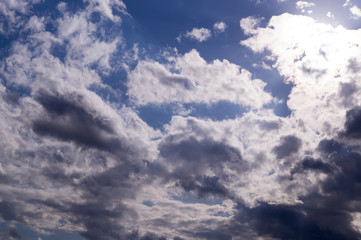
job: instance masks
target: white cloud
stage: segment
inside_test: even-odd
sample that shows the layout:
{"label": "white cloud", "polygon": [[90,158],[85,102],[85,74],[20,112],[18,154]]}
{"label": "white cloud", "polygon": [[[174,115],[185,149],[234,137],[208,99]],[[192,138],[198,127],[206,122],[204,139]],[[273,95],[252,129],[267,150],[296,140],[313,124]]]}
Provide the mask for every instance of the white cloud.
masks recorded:
{"label": "white cloud", "polygon": [[[293,83],[294,85],[287,104],[292,111],[295,118],[307,123],[308,128],[324,136],[333,137],[343,127],[346,110],[356,106],[361,102],[360,94],[361,86],[353,81],[360,73],[360,58],[361,52],[358,47],[361,43],[360,38],[361,34],[360,30],[354,31],[317,22],[311,18],[303,16],[296,16],[288,14],[272,17],[266,28],[258,28],[253,36],[240,43],[249,47],[256,52],[260,52],[266,49],[270,51],[273,57],[277,57],[275,65],[285,80]],[[354,84],[354,93],[346,94],[347,88]]]}
{"label": "white cloud", "polygon": [[351,4],[351,0],[346,0],[344,4],[343,3],[343,7],[349,6]]}
{"label": "white cloud", "polygon": [[350,13],[351,11],[352,16],[354,19],[358,19],[361,18],[361,10],[358,6],[354,5],[354,6],[350,8]]}
{"label": "white cloud", "polygon": [[[273,98],[263,90],[265,83],[256,79],[252,80],[249,72],[225,60],[216,60],[211,63],[207,63],[199,54],[196,50],[193,50],[182,56],[177,56],[169,66],[151,61],[140,61],[137,67],[133,70],[129,72],[128,94],[133,102],[138,105],[146,105],[150,103],[158,104],[171,102],[196,103],[205,103],[221,101],[228,101],[255,108],[260,108],[264,104],[269,103]],[[172,73],[171,69],[176,69],[177,73]]]}
{"label": "white cloud", "polygon": [[205,28],[193,28],[191,32],[188,31],[185,35],[184,33],[184,37],[192,39],[198,41],[198,42],[202,42],[208,40],[210,38],[212,34],[210,30]]}
{"label": "white cloud", "polygon": [[[248,207],[257,206],[260,202],[289,205],[296,204],[326,176],[320,173],[306,172],[294,177],[301,181],[281,180],[288,178],[292,169],[307,156],[318,157],[318,153],[313,153],[322,139],[335,137],[343,126],[345,110],[361,104],[361,84],[357,81],[361,76],[361,31],[345,29],[317,22],[311,18],[286,14],[272,18],[266,28],[257,27],[262,19],[250,17],[241,20],[240,25],[249,38],[241,43],[256,52],[269,51],[275,67],[293,87],[287,103],[293,113],[288,117],[278,117],[264,105],[276,100],[264,90],[265,82],[253,78],[250,72],[226,60],[205,61],[196,50],[180,55],[166,55],[167,61],[139,60],[137,44],[126,57],[139,62],[135,68],[128,71],[128,95],[132,104],[139,105],[177,103],[179,107],[174,114],[188,114],[190,110],[181,107],[183,103],[210,103],[228,101],[248,107],[249,111],[231,120],[216,121],[191,117],[173,116],[161,133],[148,126],[133,109],[104,101],[96,92],[88,90],[92,86],[102,86],[101,74],[104,68],[111,71],[110,58],[114,55],[121,40],[95,36],[101,25],[89,22],[89,12],[96,11],[118,24],[120,20],[113,8],[126,9],[121,1],[93,1],[87,10],[73,14],[67,11],[64,3],[57,6],[63,15],[58,21],[58,31],[54,34],[45,31],[46,19],[33,16],[24,27],[31,30],[27,38],[13,43],[7,57],[1,62],[0,105],[0,180],[1,209],[12,221],[29,225],[39,232],[43,229],[59,229],[82,232],[95,239],[130,239],[121,234],[138,227],[141,235],[149,231],[155,231],[171,238],[178,236],[189,239],[202,232],[214,230],[221,226],[222,234],[230,228],[222,227],[237,221],[241,213],[236,207],[240,202]],[[6,88],[5,84],[28,88],[30,93],[20,97]],[[215,204],[188,202],[176,199],[186,195],[202,201],[215,200]],[[65,56],[63,60],[52,54],[53,46],[64,46]],[[201,42],[209,38],[202,32],[192,31],[189,37]],[[239,239],[255,239],[259,237],[251,228],[244,238],[237,229]],[[282,151],[283,145],[292,145],[292,141],[298,143],[289,151]],[[266,63],[260,61],[258,67],[269,68]],[[225,30],[223,25],[214,29]]]}
{"label": "white cloud", "polygon": [[1,26],[3,29],[5,24],[6,26],[6,30],[2,29],[0,33],[6,35],[12,32],[17,28],[27,23],[23,17],[26,15],[28,15],[29,11],[33,5],[38,3],[42,1],[40,0],[31,0],[27,1],[23,0],[4,0],[0,2],[0,15],[4,16],[6,20],[1,23]]}
{"label": "white cloud", "polygon": [[[301,10],[302,12],[306,12],[306,9],[309,8],[314,7],[315,5],[315,3],[304,1],[297,1],[296,4],[296,8]],[[311,10],[310,10],[309,9],[308,13],[309,13],[313,12]],[[309,11],[311,11],[311,12],[309,12]]]}
{"label": "white cloud", "polygon": [[122,0],[87,0],[90,4],[89,9],[92,11],[97,11],[101,13],[108,18],[112,20],[117,22],[122,21],[120,17],[113,14],[113,9],[114,9],[124,14],[128,14],[126,10],[126,6]]}
{"label": "white cloud", "polygon": [[69,64],[73,65],[88,66],[96,63],[100,68],[106,69],[110,69],[110,58],[117,48],[120,43],[120,39],[116,38],[108,41],[99,39],[93,36],[97,29],[97,25],[88,21],[88,17],[86,12],[82,12],[74,15],[65,14],[63,18],[59,20],[59,24],[58,31],[60,39],[65,40],[69,42],[67,52],[67,60]]}
{"label": "white cloud", "polygon": [[263,19],[261,18],[256,18],[252,16],[250,16],[246,18],[242,18],[240,21],[240,26],[243,31],[244,31],[245,35],[250,35],[254,33],[255,31],[255,30]]}
{"label": "white cloud", "polygon": [[[221,143],[229,147],[228,152],[232,149],[239,151],[242,155],[242,161],[237,160],[227,163],[224,157],[224,166],[218,165],[222,170],[207,165],[207,163],[203,163],[202,167],[193,166],[192,168],[197,169],[204,168],[204,170],[198,170],[211,175],[215,175],[221,177],[225,173],[231,181],[224,181],[224,183],[236,199],[240,199],[249,206],[256,206],[259,201],[289,204],[294,204],[298,202],[298,196],[306,191],[310,186],[301,182],[295,190],[294,194],[287,194],[285,190],[289,184],[281,184],[277,179],[281,176],[286,175],[292,166],[291,162],[296,162],[304,157],[304,152],[314,149],[317,145],[320,137],[307,131],[301,131],[302,127],[298,125],[296,119],[276,117],[270,110],[262,110],[255,112],[249,112],[239,118],[232,120],[219,121],[203,120],[190,117],[173,117],[171,123],[165,127],[166,135],[162,138],[163,144],[168,141],[184,144],[190,142],[194,146],[198,143],[204,141],[210,143]],[[279,145],[279,141],[280,135],[295,135],[303,140],[303,144],[299,152],[283,159],[277,159],[272,152],[275,146]],[[169,169],[177,168],[177,166],[171,162],[166,163]],[[190,151],[196,151],[190,148],[191,144],[185,146]],[[274,170],[275,175],[268,175]],[[202,151],[200,148],[198,152]]]}
{"label": "white cloud", "polygon": [[332,19],[336,18],[335,17],[333,13],[329,11],[328,11],[326,15],[328,17]]}
{"label": "white cloud", "polygon": [[222,22],[216,22],[213,26],[214,30],[217,32],[223,32],[225,31],[227,27],[226,23]]}
{"label": "white cloud", "polygon": [[37,16],[32,16],[28,22],[26,27],[24,28],[26,29],[30,29],[32,31],[39,32],[43,32],[45,29],[45,21],[44,17],[40,18],[36,17]]}

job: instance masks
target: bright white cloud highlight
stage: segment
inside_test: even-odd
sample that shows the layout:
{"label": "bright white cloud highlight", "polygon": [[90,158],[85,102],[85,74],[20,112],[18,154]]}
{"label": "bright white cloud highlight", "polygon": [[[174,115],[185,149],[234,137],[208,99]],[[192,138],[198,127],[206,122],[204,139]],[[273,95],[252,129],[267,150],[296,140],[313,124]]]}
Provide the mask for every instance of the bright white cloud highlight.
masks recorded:
{"label": "bright white cloud highlight", "polygon": [[296,118],[308,123],[308,127],[315,132],[320,131],[326,136],[334,136],[343,126],[346,110],[361,104],[360,92],[361,86],[355,79],[360,73],[361,51],[358,47],[361,43],[361,30],[347,30],[340,26],[335,28],[330,25],[319,23],[309,17],[284,14],[272,18],[266,28],[258,28],[252,37],[240,43],[249,47],[256,52],[260,52],[266,49],[270,51],[276,59],[275,65],[286,80],[295,84],[289,97],[287,104],[293,112]]}

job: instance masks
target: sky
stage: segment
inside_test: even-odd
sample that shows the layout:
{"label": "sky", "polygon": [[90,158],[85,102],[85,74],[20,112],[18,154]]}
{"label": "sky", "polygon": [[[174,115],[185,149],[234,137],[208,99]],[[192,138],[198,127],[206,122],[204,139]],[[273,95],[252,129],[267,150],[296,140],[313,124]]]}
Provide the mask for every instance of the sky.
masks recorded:
{"label": "sky", "polygon": [[361,2],[354,0],[223,0],[77,0],[71,1],[49,0],[1,0],[0,5],[0,240],[189,240],[311,240],[348,240],[361,239],[361,81]]}

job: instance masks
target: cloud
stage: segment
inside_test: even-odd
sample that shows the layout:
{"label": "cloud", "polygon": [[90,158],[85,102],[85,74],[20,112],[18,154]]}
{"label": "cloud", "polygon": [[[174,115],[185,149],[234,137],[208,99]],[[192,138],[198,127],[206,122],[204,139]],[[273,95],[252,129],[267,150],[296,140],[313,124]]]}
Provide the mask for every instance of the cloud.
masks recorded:
{"label": "cloud", "polygon": [[[211,31],[209,29],[203,28],[193,28],[192,31],[189,32],[189,31],[182,35],[183,37],[198,41],[198,42],[202,42],[208,40],[212,35]],[[179,39],[180,42],[181,36],[177,38]]]}
{"label": "cloud", "polygon": [[351,0],[346,0],[344,4],[343,3],[343,7],[349,6],[351,4]]}
{"label": "cloud", "polygon": [[245,35],[250,35],[255,33],[255,30],[261,22],[262,20],[262,18],[256,18],[252,16],[250,16],[246,18],[242,18],[240,21],[240,26],[243,31],[244,31]]}
{"label": "cloud", "polygon": [[361,109],[360,107],[356,107],[352,109],[348,111],[347,110],[346,116],[345,129],[341,134],[342,136],[353,139],[360,139],[361,137],[361,127],[360,123],[361,117]]}
{"label": "cloud", "polygon": [[[360,87],[357,81],[360,74],[359,30],[350,30],[321,23],[307,17],[287,14],[272,17],[267,27],[259,27],[261,19],[251,17],[242,19],[240,24],[248,38],[240,43],[256,52],[264,52],[285,80],[292,83],[292,90],[286,103],[292,112],[289,117],[277,117],[268,104],[277,101],[264,89],[265,82],[253,78],[250,72],[226,60],[205,61],[196,49],[180,54],[165,53],[163,58],[134,58],[126,69],[128,79],[126,93],[130,102],[121,102],[101,97],[101,90],[106,89],[106,74],[117,70],[117,64],[127,64],[122,57],[123,38],[111,34],[111,30],[102,27],[105,22],[120,26],[122,19],[119,13],[128,14],[122,1],[89,1],[82,10],[71,12],[65,4],[58,5],[58,20],[32,16],[21,26],[28,32],[24,39],[14,40],[8,53],[1,61],[0,106],[0,154],[0,217],[3,222],[25,225],[39,233],[47,233],[54,229],[80,233],[86,239],[255,239],[356,239],[361,237],[357,230],[360,208],[360,173],[361,157],[359,153]],[[158,104],[215,103],[221,101],[232,102],[245,108],[244,113],[232,119],[217,121],[205,118],[174,115],[161,131],[154,130],[145,123],[134,109],[151,104]],[[11,226],[0,237],[21,239],[20,232]],[[101,13],[100,19],[93,21],[89,16],[95,12]],[[54,32],[47,31],[49,24],[54,23]],[[55,52],[61,48],[63,56]]]}
{"label": "cloud", "polygon": [[[121,236],[129,233],[117,223],[122,219],[128,219],[136,218],[136,212],[121,202],[128,198],[133,199],[137,190],[143,181],[135,178],[133,174],[145,177],[149,171],[144,169],[141,159],[153,160],[145,145],[142,131],[148,131],[146,125],[138,118],[126,109],[121,110],[121,115],[103,104],[99,98],[94,98],[92,94],[69,93],[59,96],[50,96],[42,92],[36,95],[34,99],[27,97],[20,97],[9,100],[1,105],[2,117],[0,123],[4,127],[1,131],[2,136],[7,136],[2,141],[1,182],[0,191],[2,196],[0,215],[4,221],[31,225],[33,229],[40,231],[45,228],[52,229],[62,229],[66,231],[77,231],[89,239],[98,239],[105,236],[111,239],[116,239]],[[22,111],[24,119],[16,117],[12,112]],[[22,168],[12,168],[14,163],[22,165]],[[112,147],[108,146],[109,141],[117,143]],[[0,95],[6,98],[11,98],[4,92]],[[127,116],[124,121],[120,116]],[[15,130],[9,126],[16,126]],[[35,126],[34,132],[30,130]],[[118,199],[116,204],[113,199]],[[139,140],[135,135],[139,134]]]}
{"label": "cloud", "polygon": [[[320,131],[327,136],[333,137],[343,126],[345,112],[349,109],[357,106],[358,99],[357,93],[361,87],[354,83],[354,75],[353,71],[358,71],[357,62],[359,49],[356,47],[359,43],[358,32],[345,29],[342,27],[333,27],[329,25],[318,22],[308,17],[284,14],[272,18],[266,28],[257,28],[253,36],[240,43],[249,47],[256,52],[261,52],[268,49],[271,53],[271,56],[275,58],[275,66],[286,81],[292,82],[294,86],[287,102],[288,107],[292,110],[295,118],[300,119],[307,124],[308,128],[315,132]],[[346,92],[352,94],[348,97],[335,98],[331,96],[345,96]],[[347,98],[355,98],[354,101],[348,101]],[[325,114],[320,115],[316,113],[321,111]],[[342,37],[348,35],[348,41]],[[293,30],[297,24],[298,30]],[[348,91],[350,85],[353,90]],[[308,39],[313,39],[312,44]],[[323,66],[328,66],[326,70]]]}
{"label": "cloud", "polygon": [[28,1],[18,0],[5,0],[0,3],[0,13],[3,18],[4,16],[4,20],[0,25],[0,34],[7,36],[13,33],[22,26],[26,24],[25,17],[23,16],[27,16],[34,5],[39,3],[42,1],[40,0],[32,0]]}
{"label": "cloud", "polygon": [[[241,153],[237,149],[218,142],[214,142],[208,139],[198,140],[193,137],[179,141],[174,142],[174,138],[172,135],[168,137],[161,143],[159,148],[161,157],[165,158],[171,165],[172,172],[166,177],[174,181],[187,192],[195,192],[199,197],[212,196],[218,196],[222,198],[226,198],[230,197],[228,191],[223,182],[226,181],[228,176],[224,174],[224,168],[243,168],[243,172],[247,170],[247,163],[242,161]],[[204,175],[207,172],[212,175]]]}
{"label": "cloud", "polygon": [[[2,140],[0,171],[1,187],[0,214],[2,221],[27,225],[37,232],[43,232],[47,229],[60,229],[71,232],[75,230],[88,239],[97,239],[105,237],[109,239],[117,239],[128,234],[128,230],[124,229],[119,222],[136,218],[136,212],[123,204],[124,199],[133,199],[143,180],[135,180],[134,174],[144,177],[146,176],[142,160],[153,161],[157,149],[149,138],[157,138],[159,134],[142,121],[134,111],[123,106],[112,107],[91,90],[91,86],[102,86],[99,74],[110,67],[109,59],[116,49],[117,40],[94,35],[98,23],[92,23],[89,19],[90,5],[83,11],[72,13],[66,11],[64,4],[58,8],[63,12],[57,19],[51,21],[57,23],[57,31],[49,33],[44,27],[50,19],[33,16],[25,27],[29,32],[24,39],[14,40],[8,56],[1,61],[1,76],[0,95],[3,100],[0,105],[1,116],[0,120]],[[63,59],[54,51],[54,47],[64,48],[65,54]],[[115,21],[115,15],[107,15],[107,9],[101,8],[105,15]],[[106,5],[96,5],[102,8]]]}
{"label": "cloud", "polygon": [[[193,28],[192,31],[187,31],[186,33],[182,34],[181,34],[177,37],[177,41],[180,43],[182,39],[183,38],[187,38],[193,40],[195,40],[199,42],[203,42],[208,40],[208,39],[212,37],[212,32],[210,29],[204,28]],[[228,26],[227,25],[227,24],[221,21],[219,22],[214,23],[213,28],[213,30],[214,34],[221,33],[225,31]]]}
{"label": "cloud", "polygon": [[350,13],[351,11],[352,18],[357,19],[359,19],[361,16],[361,10],[358,6],[354,5],[354,6],[350,8]]}
{"label": "cloud", "polygon": [[[268,49],[275,60],[275,65],[286,80],[292,82],[294,86],[287,102],[288,106],[293,110],[292,118],[300,120],[304,127],[302,137],[297,136],[298,140],[293,139],[283,140],[272,149],[278,158],[289,156],[297,152],[301,156],[293,156],[289,166],[283,165],[290,172],[283,177],[279,175],[279,185],[287,184],[289,193],[296,191],[302,203],[289,205],[264,203],[252,208],[239,208],[239,222],[249,222],[254,230],[262,236],[283,239],[297,238],[302,239],[320,238],[329,239],[354,239],[360,236],[356,230],[357,220],[355,213],[359,211],[358,207],[353,208],[351,202],[360,200],[357,193],[358,174],[354,171],[360,163],[360,157],[357,150],[359,144],[358,137],[359,100],[355,99],[360,88],[354,81],[354,74],[358,75],[359,69],[356,53],[359,40],[357,32],[316,22],[308,17],[284,14],[272,18],[267,27],[255,29],[251,37],[241,42],[257,53]],[[300,182],[309,182],[315,188],[305,188],[307,192],[300,193]],[[302,152],[305,148],[305,139],[312,141],[313,137],[317,139],[309,150]],[[327,87],[321,88],[322,82],[327,82]],[[347,40],[335,36],[349,36]],[[298,26],[297,31],[292,31],[293,26]],[[287,224],[291,222],[300,223],[295,225]],[[324,114],[321,118],[316,112]],[[322,66],[328,66],[326,72]],[[281,151],[285,145],[286,151]],[[312,39],[312,46],[308,39]],[[333,81],[333,88],[329,85]],[[312,101],[312,106],[307,104]]]}
{"label": "cloud", "polygon": [[291,136],[286,136],[281,138],[281,144],[273,149],[273,151],[276,155],[278,159],[281,159],[289,156],[293,153],[297,153],[301,145],[302,144],[300,139],[294,136],[290,135]]}
{"label": "cloud", "polygon": [[[83,146],[92,147],[112,152],[118,151],[122,151],[123,146],[119,139],[116,136],[114,128],[111,123],[93,116],[86,110],[80,106],[75,105],[75,102],[69,101],[72,96],[67,97],[63,96],[59,97],[46,95],[40,95],[37,99],[43,107],[46,112],[41,119],[36,119],[33,124],[33,131],[39,135],[53,137],[65,141],[72,141]],[[75,96],[75,98],[81,99],[81,96]],[[48,114],[48,119],[44,118]]]}
{"label": "cloud", "polygon": [[114,14],[114,10],[115,10],[124,14],[128,14],[126,10],[126,6],[122,0],[111,0],[113,1],[107,0],[87,0],[90,4],[88,8],[92,10],[93,11],[97,11],[101,13],[108,18],[116,22],[121,21],[120,17]]}
{"label": "cloud", "polygon": [[[247,70],[241,69],[237,65],[230,63],[226,60],[215,60],[211,63],[207,63],[199,54],[195,49],[183,55],[176,56],[168,68],[160,63],[151,61],[140,61],[136,67],[129,72],[128,93],[132,101],[138,105],[146,105],[152,103],[159,104],[172,102],[195,103],[204,103],[215,102],[224,100],[240,104],[247,107],[258,108],[272,100],[271,96],[263,90],[265,83],[256,79],[252,80],[251,75]],[[177,69],[178,73],[172,73],[171,68]]]}
{"label": "cloud", "polygon": [[315,4],[311,2],[303,1],[297,1],[296,4],[296,8],[303,10],[303,9],[308,8],[315,6]]}
{"label": "cloud", "polygon": [[117,50],[117,46],[120,42],[120,38],[108,39],[100,39],[93,37],[96,30],[96,25],[92,23],[88,20],[89,17],[87,12],[83,12],[75,15],[70,15],[66,12],[64,17],[59,22],[59,28],[58,26],[59,36],[62,41],[68,41],[66,61],[72,66],[78,65],[89,66],[96,64],[102,68],[109,69],[110,65],[109,61],[112,54]]}
{"label": "cloud", "polygon": [[336,18],[335,17],[333,13],[329,11],[328,11],[326,15],[328,17],[332,19]]}
{"label": "cloud", "polygon": [[[315,6],[315,3],[304,1],[297,1],[296,4],[296,8],[301,10],[302,13],[306,12],[306,8],[307,9],[311,8]],[[312,13],[312,10],[307,10],[307,13],[310,13],[308,14]]]}
{"label": "cloud", "polygon": [[226,23],[222,22],[216,22],[213,26],[214,31],[217,32],[223,32],[225,31],[227,27]]}
{"label": "cloud", "polygon": [[318,159],[314,159],[310,157],[306,157],[305,159],[300,162],[298,162],[296,166],[291,170],[291,176],[292,178],[294,174],[301,174],[307,172],[305,171],[310,171],[321,172],[327,174],[331,173],[334,169],[335,168],[331,165],[322,161],[323,160]]}
{"label": "cloud", "polygon": [[[248,208],[240,204],[238,208],[238,213],[229,228],[229,233],[238,227],[242,227],[240,223],[247,222],[249,227],[260,236],[281,239],[311,239],[315,238],[322,239],[356,239],[360,237],[360,233],[355,228],[353,224],[353,212],[359,211],[359,207],[353,207],[352,201],[360,201],[356,193],[358,188],[359,176],[355,172],[360,163],[360,155],[347,150],[349,146],[341,144],[333,140],[324,140],[320,142],[318,149],[322,156],[323,160],[307,158],[298,164],[296,168],[292,170],[292,174],[299,173],[306,171],[323,172],[326,176],[317,187],[308,194],[301,196],[302,204],[290,205],[261,203],[256,208]],[[291,178],[286,181],[296,181]]]}

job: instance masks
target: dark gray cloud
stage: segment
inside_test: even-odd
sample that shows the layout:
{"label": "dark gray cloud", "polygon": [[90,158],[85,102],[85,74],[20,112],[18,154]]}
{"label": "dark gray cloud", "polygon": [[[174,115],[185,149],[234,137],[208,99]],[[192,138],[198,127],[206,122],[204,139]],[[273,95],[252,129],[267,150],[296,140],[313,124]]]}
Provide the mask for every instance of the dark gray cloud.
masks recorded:
{"label": "dark gray cloud", "polygon": [[2,218],[6,221],[11,221],[24,222],[24,213],[20,211],[22,210],[21,206],[18,203],[6,201],[2,201],[1,203],[0,201],[0,213]]}
{"label": "dark gray cloud", "polygon": [[262,130],[269,131],[276,130],[280,128],[281,127],[281,123],[278,121],[267,121],[263,120],[265,121],[259,121],[259,126]]}
{"label": "dark gray cloud", "polygon": [[273,149],[273,152],[276,154],[277,158],[281,159],[289,156],[294,153],[297,153],[302,143],[301,139],[297,138],[296,136],[290,135],[289,136],[285,136],[281,138],[281,144]]}
{"label": "dark gray cloud", "polygon": [[[170,163],[173,165],[173,170],[165,177],[171,181],[175,181],[178,186],[182,187],[185,191],[194,192],[200,197],[204,197],[209,195],[213,195],[225,197],[230,197],[226,186],[229,176],[223,172],[226,167],[230,167],[235,170],[239,170],[239,172],[246,171],[248,167],[247,163],[242,158],[240,152],[236,149],[224,143],[216,142],[212,140],[198,140],[192,137],[179,141],[173,141],[177,138],[173,136],[168,138],[159,146],[160,155]],[[216,176],[207,176],[206,174],[207,170],[211,170]]]}
{"label": "dark gray cloud", "polygon": [[[155,233],[149,232],[141,236],[137,230],[135,231],[133,231],[127,235],[125,239],[130,240],[167,240],[168,238],[164,236],[160,236]],[[174,240],[184,240],[184,239],[177,236],[172,239]]]}
{"label": "dark gray cloud", "polygon": [[11,226],[9,227],[5,227],[2,229],[0,229],[0,240],[19,240],[23,239],[23,238],[19,232],[16,227]]}
{"label": "dark gray cloud", "polygon": [[309,75],[313,75],[317,78],[319,78],[327,73],[327,70],[323,69],[318,69],[307,66],[307,64],[303,64],[301,69],[304,73]]}
{"label": "dark gray cloud", "polygon": [[310,157],[306,157],[306,158],[302,160],[303,161],[297,163],[295,167],[291,170],[291,176],[298,173],[304,173],[307,171],[312,171],[326,173],[330,173],[333,171],[333,167],[328,163],[324,163],[323,161],[319,159],[315,159]]}
{"label": "dark gray cloud", "polygon": [[342,104],[346,107],[348,108],[352,106],[355,102],[354,94],[357,93],[358,89],[358,88],[355,82],[354,81],[352,82],[344,83],[340,83],[340,89],[339,94],[342,100]]}
{"label": "dark gray cloud", "polygon": [[209,196],[219,196],[223,197],[228,195],[228,191],[226,187],[220,182],[218,177],[216,176],[211,177],[209,176],[192,176],[187,178],[187,177],[184,173],[178,174],[180,173],[173,173],[172,176],[176,181],[176,185],[181,187],[186,191],[191,192],[195,192],[201,198]]}
{"label": "dark gray cloud", "polygon": [[218,239],[227,240],[232,240],[232,236],[230,233],[224,232],[219,231],[210,229],[205,229],[202,231],[197,231],[192,233],[188,233],[188,235],[190,235],[194,238],[206,239],[209,240],[220,240]]}
{"label": "dark gray cloud", "polygon": [[[330,209],[312,207],[311,202],[306,202],[305,205],[290,206],[286,205],[277,205],[261,204],[260,206],[250,209],[245,209],[237,216],[237,220],[247,222],[251,228],[260,236],[269,236],[283,240],[290,239],[306,240],[313,239],[321,239],[326,240],[335,239],[356,239],[360,236],[353,228],[350,223],[350,217],[348,214],[341,211],[333,211]],[[319,205],[317,201],[314,205]],[[321,199],[312,199],[316,201]]]}
{"label": "dark gray cloud", "polygon": [[21,235],[15,227],[10,227],[9,230],[9,234],[10,238],[17,239],[23,239]]}
{"label": "dark gray cloud", "polygon": [[162,84],[167,85],[173,87],[178,87],[176,86],[182,87],[188,90],[194,89],[195,87],[193,83],[188,78],[175,76],[165,76],[163,77],[159,77],[159,80]]}
{"label": "dark gray cloud", "polygon": [[342,133],[341,131],[341,136],[343,136],[352,139],[360,139],[361,137],[361,107],[356,107],[352,109],[348,111],[347,110],[346,116],[345,129]]}
{"label": "dark gray cloud", "polygon": [[19,103],[20,94],[16,92],[12,92],[8,91],[9,92],[5,92],[1,94],[2,99],[9,104],[11,104],[15,105]]}
{"label": "dark gray cloud", "polygon": [[[326,179],[320,183],[321,191],[315,189],[304,196],[299,197],[303,203],[296,205],[286,205],[261,203],[260,205],[254,208],[250,208],[246,207],[241,203],[238,208],[239,213],[235,218],[234,226],[240,222],[246,222],[255,233],[260,236],[269,236],[283,240],[290,239],[297,239],[301,240],[312,239],[346,239],[344,240],[358,239],[361,237],[361,233],[356,230],[352,224],[353,218],[351,214],[356,213],[361,211],[361,174],[359,170],[361,167],[361,155],[352,151],[352,147],[345,145],[334,140],[322,140],[317,148],[324,159],[320,159],[306,158],[298,164],[291,170],[291,174],[300,173],[306,171],[322,172],[327,175]],[[235,229],[231,225],[229,229]]]}
{"label": "dark gray cloud", "polygon": [[[82,202],[72,201],[39,200],[35,199],[29,200],[30,204],[42,205],[54,210],[65,216],[65,220],[70,222],[75,225],[81,225],[85,227],[85,231],[79,233],[89,240],[104,239],[124,239],[128,232],[128,230],[122,227],[119,223],[123,218],[137,218],[136,212],[123,204],[124,199],[133,199],[141,184],[145,184],[134,179],[134,174],[138,174],[145,175],[141,165],[127,163],[123,163],[118,166],[101,173],[87,177],[77,184],[69,181],[71,177],[62,172],[50,176],[53,181],[61,182],[63,186],[68,184],[81,193]],[[11,212],[7,214],[13,218],[15,214]],[[20,213],[24,209],[20,209],[15,213]],[[147,183],[151,183],[151,179],[147,179]],[[13,210],[15,208],[8,208]]]}
{"label": "dark gray cloud", "polygon": [[80,99],[67,99],[63,96],[40,95],[37,99],[39,103],[43,106],[47,114],[47,115],[34,121],[33,126],[34,132],[42,136],[49,136],[64,141],[72,141],[83,146],[89,147],[111,152],[115,152],[126,151],[120,139],[115,135],[115,131],[111,123],[93,115],[87,111],[84,107],[78,105],[77,100],[81,99],[81,95],[76,97]]}

